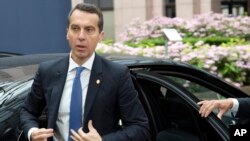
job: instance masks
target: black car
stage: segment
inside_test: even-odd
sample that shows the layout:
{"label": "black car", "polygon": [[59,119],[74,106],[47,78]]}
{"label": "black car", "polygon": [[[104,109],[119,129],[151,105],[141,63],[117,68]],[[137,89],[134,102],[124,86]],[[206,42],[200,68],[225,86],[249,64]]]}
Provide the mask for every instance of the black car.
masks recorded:
{"label": "black car", "polygon": [[[208,99],[221,99],[229,97],[248,97],[246,93],[213,75],[207,72],[187,64],[166,59],[159,59],[140,57],[113,55],[103,55],[108,59],[121,64],[127,65],[130,69],[135,87],[139,93],[139,97],[149,118],[152,138],[148,141],[164,141],[168,140],[175,141],[208,141],[215,140],[226,141],[230,140],[229,129],[229,125],[240,124],[244,124],[250,122],[246,119],[233,118],[230,113],[226,113],[221,121],[216,115],[217,111],[215,111],[206,118],[202,118],[199,114],[199,107],[197,104],[198,101]],[[19,108],[25,98],[30,90],[34,75],[40,62],[58,58],[66,56],[66,54],[39,54],[34,55],[27,55],[4,58],[0,58],[0,141],[16,141],[22,131],[19,126]],[[41,125],[46,124],[46,118],[43,114],[40,119]]]}
{"label": "black car", "polygon": [[8,52],[1,52],[0,50],[0,58],[4,57],[8,57],[21,55],[22,54]]}

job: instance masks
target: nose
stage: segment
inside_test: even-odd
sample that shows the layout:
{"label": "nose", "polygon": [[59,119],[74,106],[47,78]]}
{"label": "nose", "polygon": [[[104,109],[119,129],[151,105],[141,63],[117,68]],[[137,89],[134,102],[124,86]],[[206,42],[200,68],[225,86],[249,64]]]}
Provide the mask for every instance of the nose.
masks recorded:
{"label": "nose", "polygon": [[80,41],[81,40],[84,40],[85,39],[85,35],[84,30],[81,30],[78,37]]}

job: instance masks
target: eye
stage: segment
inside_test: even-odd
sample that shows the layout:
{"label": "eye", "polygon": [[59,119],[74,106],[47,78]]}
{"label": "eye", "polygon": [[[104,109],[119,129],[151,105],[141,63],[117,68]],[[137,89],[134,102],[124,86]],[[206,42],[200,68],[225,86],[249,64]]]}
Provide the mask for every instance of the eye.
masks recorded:
{"label": "eye", "polygon": [[80,29],[80,27],[76,26],[71,26],[71,29],[75,32],[79,31]]}
{"label": "eye", "polygon": [[95,33],[95,28],[91,27],[87,27],[86,29],[85,27],[85,32],[90,35]]}

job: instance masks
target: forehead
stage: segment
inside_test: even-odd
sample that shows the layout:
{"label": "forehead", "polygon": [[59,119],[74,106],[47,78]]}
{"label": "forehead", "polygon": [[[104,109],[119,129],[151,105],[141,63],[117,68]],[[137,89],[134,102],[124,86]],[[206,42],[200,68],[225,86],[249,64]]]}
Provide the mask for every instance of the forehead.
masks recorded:
{"label": "forehead", "polygon": [[77,10],[73,11],[69,19],[70,23],[70,25],[74,24],[81,25],[87,25],[85,24],[89,25],[96,26],[98,25],[99,18],[97,14],[95,13],[90,13],[85,11],[81,11],[76,9]]}

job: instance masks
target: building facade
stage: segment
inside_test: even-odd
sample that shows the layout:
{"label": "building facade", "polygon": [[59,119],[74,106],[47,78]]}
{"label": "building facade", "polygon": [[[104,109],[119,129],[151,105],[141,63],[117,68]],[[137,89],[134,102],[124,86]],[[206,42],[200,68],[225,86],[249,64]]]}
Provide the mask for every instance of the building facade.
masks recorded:
{"label": "building facade", "polygon": [[105,38],[110,39],[119,40],[119,35],[128,24],[135,18],[139,18],[143,21],[148,20],[156,16],[178,17],[187,19],[191,18],[195,15],[200,14],[211,12],[222,13],[235,16],[238,15],[250,15],[250,0],[104,0],[106,1],[100,0],[72,0],[72,5],[73,7],[76,3],[84,1],[85,2],[93,3],[100,7],[103,11],[105,22],[104,26]]}

